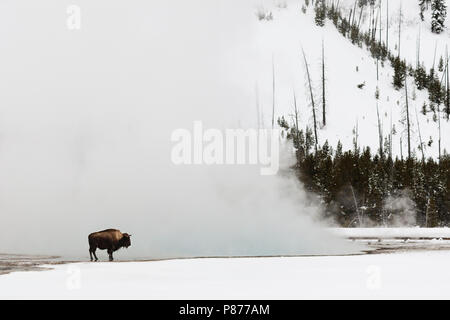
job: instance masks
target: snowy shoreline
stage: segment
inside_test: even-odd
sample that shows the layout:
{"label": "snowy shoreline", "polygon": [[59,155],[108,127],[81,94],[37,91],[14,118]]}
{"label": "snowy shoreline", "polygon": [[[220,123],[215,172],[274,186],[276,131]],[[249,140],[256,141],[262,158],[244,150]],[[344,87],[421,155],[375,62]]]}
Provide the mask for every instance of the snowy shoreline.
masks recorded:
{"label": "snowy shoreline", "polygon": [[[372,254],[366,252],[356,255],[312,256],[232,257],[209,257],[143,260],[138,261],[120,260],[112,263],[104,261],[96,262],[71,261],[62,259],[47,261],[34,257],[43,263],[34,271],[15,270],[8,274],[0,275],[0,299],[208,299],[391,299],[408,298],[435,299],[450,298],[448,287],[450,280],[447,267],[450,256],[450,241],[442,240],[406,241],[386,240],[399,237],[440,239],[450,236],[450,228],[425,229],[421,228],[336,228],[327,230],[342,237],[382,238],[382,241],[367,241]],[[30,256],[10,256],[17,260],[33,262]],[[425,275],[423,270],[434,270]],[[7,261],[7,256],[3,255],[3,261]]]}
{"label": "snowy shoreline", "polygon": [[[395,241],[404,242],[407,240],[409,244],[421,244],[421,246],[411,246],[405,249],[409,250],[414,249],[426,250],[428,245],[437,244],[441,244],[445,250],[450,243],[450,228],[420,228],[331,228],[325,229],[330,233],[336,236],[350,240],[361,240],[361,244],[365,242],[370,246],[363,248],[359,252],[346,253],[346,252],[331,254],[290,254],[256,255],[247,255],[231,256],[227,255],[207,256],[165,257],[154,257],[150,256],[118,258],[114,263],[139,263],[148,262],[193,260],[204,259],[246,259],[283,258],[314,257],[329,257],[363,255],[369,253],[375,253],[382,252],[388,246],[394,246],[393,250],[399,249],[401,245],[403,250],[405,245],[399,244]],[[5,253],[0,253],[0,276],[8,273],[26,271],[40,271],[52,269],[56,265],[62,264],[81,263],[89,262],[88,257],[77,257],[34,255]],[[384,240],[383,244],[377,245],[371,240]],[[106,262],[106,258],[101,254],[99,262]]]}
{"label": "snowy shoreline", "polygon": [[340,236],[347,238],[370,238],[393,239],[398,238],[421,239],[450,239],[450,228],[409,228],[405,227],[403,228],[333,228],[329,229],[331,233]]}
{"label": "snowy shoreline", "polygon": [[[404,252],[393,254],[324,257],[303,257],[253,258],[179,259],[148,262],[99,263],[75,263],[52,266],[52,270],[44,272],[18,272],[0,276],[0,299],[132,299],[331,299],[342,298],[365,299],[427,298],[450,298],[448,287],[450,276],[446,270],[450,253],[446,251],[422,251],[420,252]],[[417,277],[425,271],[433,269],[432,273]]]}

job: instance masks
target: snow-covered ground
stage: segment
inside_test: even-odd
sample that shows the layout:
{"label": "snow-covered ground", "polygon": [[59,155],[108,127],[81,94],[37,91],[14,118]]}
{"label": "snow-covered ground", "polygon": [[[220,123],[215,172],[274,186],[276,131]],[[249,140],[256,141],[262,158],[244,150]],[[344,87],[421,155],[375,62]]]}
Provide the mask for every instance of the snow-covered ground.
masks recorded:
{"label": "snow-covered ground", "polygon": [[[208,258],[141,261],[120,261],[121,257],[115,262],[86,262],[42,265],[47,271],[14,272],[0,276],[0,299],[13,299],[17,298],[38,299],[277,299],[354,298],[358,299],[435,298],[450,298],[450,248],[449,241],[438,239],[450,236],[450,228],[337,228],[329,230],[340,237],[384,238],[381,242],[367,242],[368,253],[334,256],[260,257],[236,258]],[[419,238],[423,237],[434,239],[407,242],[394,240],[398,237]]]}
{"label": "snow-covered ground", "polygon": [[55,270],[38,272],[18,272],[0,277],[0,298],[43,298],[68,299],[72,298],[143,299],[289,299],[338,298],[372,299],[419,298],[450,298],[450,251],[417,252],[350,256],[246,258],[190,259],[145,262],[89,263],[81,263],[53,266]]}

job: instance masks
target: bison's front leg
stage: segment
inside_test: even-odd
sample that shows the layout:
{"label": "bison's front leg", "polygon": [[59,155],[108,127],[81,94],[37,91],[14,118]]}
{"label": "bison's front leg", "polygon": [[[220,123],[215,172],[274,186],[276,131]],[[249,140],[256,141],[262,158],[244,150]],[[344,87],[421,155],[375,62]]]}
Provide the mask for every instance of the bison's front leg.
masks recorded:
{"label": "bison's front leg", "polygon": [[91,247],[89,250],[90,256],[90,260],[93,261],[93,256],[95,259],[95,261],[98,261],[98,257],[96,255],[96,249],[95,247]]}
{"label": "bison's front leg", "polygon": [[112,249],[108,249],[109,261],[113,261],[113,250]]}

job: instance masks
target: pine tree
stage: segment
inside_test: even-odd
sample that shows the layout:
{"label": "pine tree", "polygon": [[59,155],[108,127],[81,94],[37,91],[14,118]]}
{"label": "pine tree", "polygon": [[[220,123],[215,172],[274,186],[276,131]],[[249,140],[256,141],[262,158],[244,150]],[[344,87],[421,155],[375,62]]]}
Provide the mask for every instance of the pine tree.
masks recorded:
{"label": "pine tree", "polygon": [[444,70],[444,61],[442,56],[441,56],[439,61],[438,68],[439,72],[443,72]]}
{"label": "pine tree", "polygon": [[336,28],[337,26],[338,28],[339,16],[340,18],[339,12],[338,12],[334,3],[335,2],[333,2],[327,12],[327,17],[332,21]]}
{"label": "pine tree", "polygon": [[426,227],[437,227],[438,225],[438,210],[436,205],[436,201],[434,197],[432,196],[431,196],[427,207],[426,216]]}
{"label": "pine tree", "polygon": [[431,8],[432,10],[432,24],[431,29],[433,33],[437,33],[437,34],[441,33],[444,29],[445,25],[445,21],[447,13],[447,9],[445,4],[445,0],[432,0]]}
{"label": "pine tree", "polygon": [[439,79],[436,75],[435,76],[433,71],[429,74],[428,80],[428,84],[429,98],[430,102],[438,105],[442,103],[443,101],[443,92],[440,80]]}
{"label": "pine tree", "polygon": [[427,104],[424,102],[422,106],[422,111],[421,111],[423,115],[426,115],[427,113]]}
{"label": "pine tree", "polygon": [[394,87],[398,90],[402,88],[404,84],[406,72],[406,65],[404,61],[403,61],[399,59],[401,58],[397,57],[393,60],[392,65],[394,69],[393,82]]}
{"label": "pine tree", "polygon": [[423,65],[419,65],[415,72],[414,76],[417,89],[421,90],[427,87],[428,78],[427,75],[425,68],[424,69]]}
{"label": "pine tree", "polygon": [[325,0],[318,0],[316,1],[315,10],[315,22],[317,26],[323,27],[325,23],[326,13],[326,9]]}

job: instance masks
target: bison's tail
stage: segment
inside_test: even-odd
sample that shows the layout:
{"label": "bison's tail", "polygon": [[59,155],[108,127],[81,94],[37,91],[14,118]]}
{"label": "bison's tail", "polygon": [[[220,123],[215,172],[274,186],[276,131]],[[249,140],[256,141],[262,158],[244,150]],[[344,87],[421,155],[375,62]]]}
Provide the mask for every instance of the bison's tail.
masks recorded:
{"label": "bison's tail", "polygon": [[88,237],[88,242],[90,246],[93,245],[94,239],[93,235],[91,233]]}

